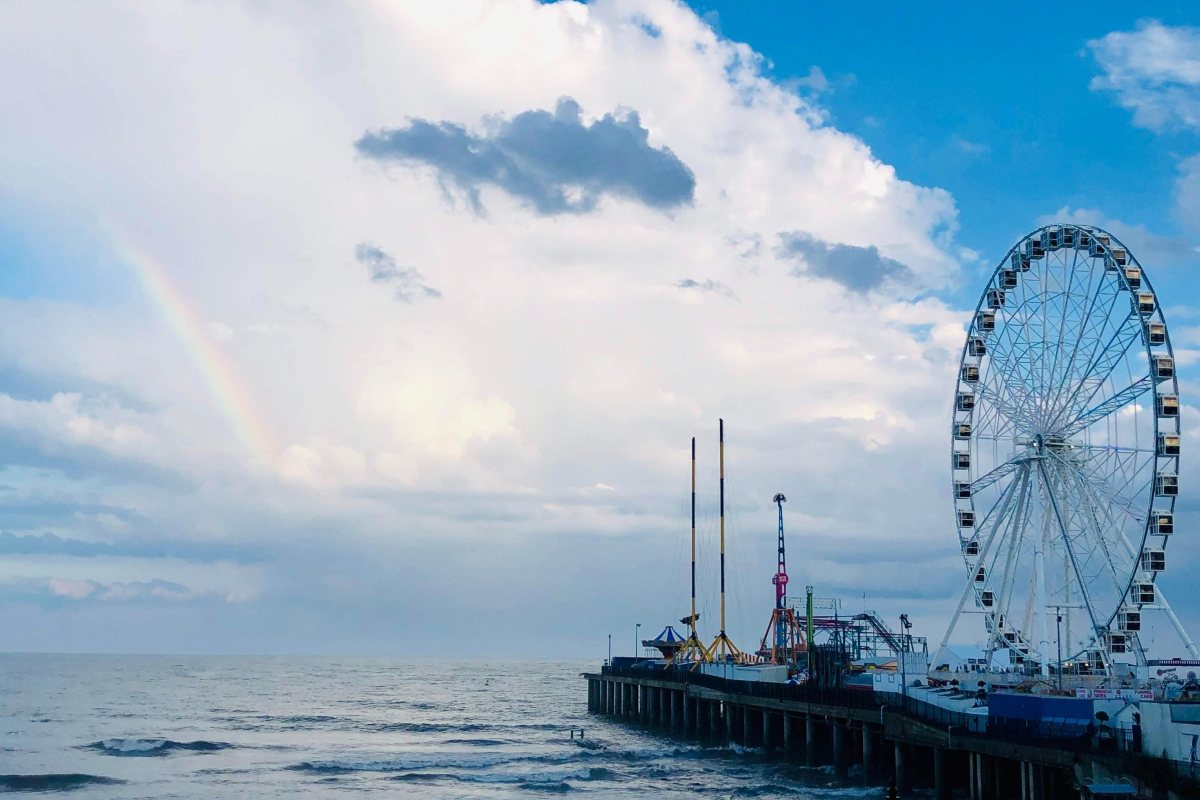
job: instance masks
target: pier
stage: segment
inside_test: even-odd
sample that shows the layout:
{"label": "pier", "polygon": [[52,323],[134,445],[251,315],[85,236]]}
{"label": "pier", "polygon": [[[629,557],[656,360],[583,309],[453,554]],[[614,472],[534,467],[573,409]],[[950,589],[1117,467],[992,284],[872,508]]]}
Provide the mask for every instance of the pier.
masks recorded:
{"label": "pier", "polygon": [[598,673],[586,673],[589,711],[677,737],[758,749],[765,758],[788,759],[811,766],[832,765],[837,776],[846,777],[853,765],[861,765],[867,780],[882,784],[893,778],[901,793],[917,790],[932,791],[936,800],[965,795],[973,800],[1068,800],[1085,797],[1085,787],[1126,784],[1133,790],[1126,797],[1152,796],[1167,798],[1196,797],[1200,784],[1164,759],[1153,759],[1115,746],[1100,748],[1085,738],[1042,739],[974,730],[967,716],[924,704],[915,698],[885,696],[868,689],[826,688],[735,680],[678,670],[605,667]]}

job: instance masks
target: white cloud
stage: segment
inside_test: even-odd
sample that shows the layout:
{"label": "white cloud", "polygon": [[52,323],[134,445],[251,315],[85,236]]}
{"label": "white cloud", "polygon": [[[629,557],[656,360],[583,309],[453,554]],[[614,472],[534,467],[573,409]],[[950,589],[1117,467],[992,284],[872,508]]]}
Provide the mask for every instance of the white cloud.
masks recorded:
{"label": "white cloud", "polygon": [[1155,20],[1141,21],[1135,31],[1112,32],[1099,39],[1089,41],[1088,45],[1104,74],[1091,80],[1091,89],[1115,92],[1118,104],[1133,111],[1135,124],[1158,131],[1173,128],[1200,128],[1200,28],[1166,26]]}
{"label": "white cloud", "polygon": [[[107,7],[24,2],[0,6],[0,98],[25,110],[0,129],[0,165],[10,194],[69,229],[84,224],[120,251],[113,229],[158,259],[179,296],[209,328],[229,369],[194,363],[192,350],[149,303],[3,301],[0,360],[65,390],[40,401],[0,398],[0,422],[71,460],[81,444],[134,464],[183,473],[186,485],[154,488],[83,463],[53,489],[59,502],[109,505],[128,513],[139,533],[245,543],[288,542],[308,593],[336,583],[335,573],[382,569],[395,548],[466,537],[480,549],[480,575],[493,568],[499,541],[576,536],[669,535],[686,473],[688,437],[700,435],[706,467],[712,464],[715,417],[729,421],[731,468],[744,482],[734,501],[773,525],[762,487],[785,490],[795,506],[859,509],[864,481],[874,481],[873,505],[903,512],[840,515],[843,543],[893,537],[923,542],[934,562],[956,546],[941,501],[945,421],[963,315],[935,301],[914,299],[957,278],[956,209],[948,192],[906,182],[859,140],[823,123],[821,108],[765,78],[750,47],[722,39],[686,6],[665,0],[542,4],[480,1],[455,3],[370,3],[280,8],[255,4]],[[382,170],[353,151],[362,134],[417,118],[472,127],[554,105],[573,97],[587,120],[635,110],[652,148],[668,148],[696,177],[693,203],[663,213],[605,194],[588,214],[539,217],[500,188],[481,186],[485,217],[447,199],[435,173],[419,169]],[[905,292],[861,296],[802,273],[759,244],[800,228],[818,240],[866,250],[907,268]],[[372,242],[445,293],[437,302],[395,303],[353,258],[361,242]],[[271,453],[246,453],[227,409],[241,398],[278,433]],[[688,277],[742,302],[706,300],[677,286]],[[422,563],[422,575],[457,579],[462,565]],[[18,487],[35,499],[51,491],[31,482]],[[545,584],[561,563],[527,577]],[[586,593],[612,588],[584,575]],[[441,613],[407,595],[419,613]],[[115,386],[129,402],[102,399]],[[71,63],[90,65],[82,83]]]}
{"label": "white cloud", "polygon": [[1150,269],[1162,266],[1168,266],[1194,262],[1196,258],[1195,251],[1186,238],[1166,236],[1152,232],[1145,225],[1128,223],[1119,219],[1108,217],[1102,210],[1095,208],[1072,208],[1064,206],[1057,211],[1038,218],[1035,223],[1040,226],[1058,223],[1071,223],[1096,226],[1108,231],[1128,246],[1140,263]]}

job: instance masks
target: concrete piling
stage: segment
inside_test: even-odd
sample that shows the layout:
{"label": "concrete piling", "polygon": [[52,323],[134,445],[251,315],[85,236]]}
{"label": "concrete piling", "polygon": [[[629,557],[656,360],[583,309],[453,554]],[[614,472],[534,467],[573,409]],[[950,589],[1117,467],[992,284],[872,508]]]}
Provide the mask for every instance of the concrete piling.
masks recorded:
{"label": "concrete piling", "polygon": [[933,747],[933,764],[934,790],[935,800],[950,800],[951,795],[947,761],[944,748]]}
{"label": "concrete piling", "polygon": [[837,721],[831,722],[832,734],[833,756],[835,774],[839,777],[845,777],[848,773],[848,765],[846,757],[845,726]]}
{"label": "concrete piling", "polygon": [[894,771],[897,788],[900,791],[907,791],[909,787],[906,758],[906,750],[905,745],[898,741],[894,743]]}

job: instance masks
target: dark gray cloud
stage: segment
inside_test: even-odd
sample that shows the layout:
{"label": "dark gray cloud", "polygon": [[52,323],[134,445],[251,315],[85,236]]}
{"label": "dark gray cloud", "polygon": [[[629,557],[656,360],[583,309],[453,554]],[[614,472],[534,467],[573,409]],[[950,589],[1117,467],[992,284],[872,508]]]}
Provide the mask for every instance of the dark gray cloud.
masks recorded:
{"label": "dark gray cloud", "polygon": [[692,290],[706,292],[711,292],[729,298],[736,298],[733,290],[727,285],[721,282],[708,279],[702,281],[698,281],[691,278],[684,278],[677,282],[677,287],[686,290]]}
{"label": "dark gray cloud", "polygon": [[370,279],[374,282],[393,286],[395,299],[410,304],[415,296],[442,297],[442,292],[425,284],[423,275],[415,269],[399,267],[394,258],[379,247],[366,243],[359,243],[355,250],[356,259],[368,268]]}
{"label": "dark gray cloud", "polygon": [[781,234],[780,256],[784,258],[801,259],[804,265],[795,267],[792,274],[805,274],[836,281],[852,291],[863,293],[879,288],[889,280],[899,281],[911,277],[912,273],[904,264],[881,255],[875,246],[862,247],[842,244],[833,244],[817,239],[806,233],[797,231]]}
{"label": "dark gray cloud", "polygon": [[604,193],[635,200],[655,209],[668,210],[692,203],[695,184],[693,172],[667,147],[653,148],[636,112],[611,113],[590,124],[583,123],[579,104],[571,98],[560,99],[554,112],[533,109],[493,125],[486,135],[475,137],[458,124],[414,119],[405,127],[368,132],[354,144],[360,154],[377,161],[430,165],[436,169],[443,186],[461,189],[477,213],[483,212],[479,192],[484,185],[497,186],[543,215],[590,213]]}

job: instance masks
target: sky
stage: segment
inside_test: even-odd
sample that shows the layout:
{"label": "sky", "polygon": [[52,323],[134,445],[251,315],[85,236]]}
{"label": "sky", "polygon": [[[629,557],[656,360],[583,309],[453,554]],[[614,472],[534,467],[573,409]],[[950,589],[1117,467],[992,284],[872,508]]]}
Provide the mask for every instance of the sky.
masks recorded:
{"label": "sky", "polygon": [[0,458],[0,649],[11,651],[589,656],[631,651],[636,622],[655,630],[687,613],[689,442],[698,439],[700,627],[716,618],[717,423],[725,419],[731,636],[744,644],[762,637],[774,593],[775,493],[784,491],[792,583],[893,618],[908,612],[920,634],[939,639],[962,581],[946,460],[951,399],[965,325],[994,265],[1023,234],[1052,220],[1101,225],[1125,240],[1153,278],[1173,333],[1185,406],[1183,493],[1163,585],[1192,632],[1200,634],[1200,602],[1187,591],[1200,558],[1189,472],[1200,364],[1200,15],[1188,3],[1092,4],[1086,16],[1045,2],[978,17],[949,4],[570,1],[103,3],[14,0],[0,5]]}

